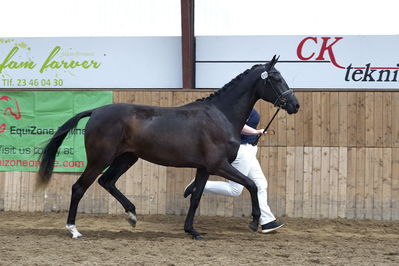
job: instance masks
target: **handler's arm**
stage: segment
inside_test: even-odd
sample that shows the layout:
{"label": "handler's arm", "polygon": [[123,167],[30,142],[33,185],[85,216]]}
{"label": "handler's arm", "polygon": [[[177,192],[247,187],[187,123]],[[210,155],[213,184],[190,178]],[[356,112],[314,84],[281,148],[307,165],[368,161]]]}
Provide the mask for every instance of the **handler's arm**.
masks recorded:
{"label": "handler's arm", "polygon": [[241,133],[247,135],[259,135],[263,134],[263,129],[259,129],[259,130],[253,128],[247,125],[244,125],[243,129],[242,129]]}

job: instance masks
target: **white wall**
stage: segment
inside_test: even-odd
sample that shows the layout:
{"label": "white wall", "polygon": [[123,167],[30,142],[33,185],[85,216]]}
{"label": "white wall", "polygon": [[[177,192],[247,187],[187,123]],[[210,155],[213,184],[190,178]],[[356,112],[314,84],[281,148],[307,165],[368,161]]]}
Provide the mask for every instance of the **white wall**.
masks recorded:
{"label": "white wall", "polygon": [[[397,12],[399,8],[399,0],[339,0],[331,1],[307,0],[195,0],[195,7],[196,27],[195,31],[197,35],[305,35],[344,34],[348,35],[359,34],[398,34]],[[180,13],[180,0],[0,0],[2,26],[0,28],[0,37],[39,37],[96,36],[181,36]]]}

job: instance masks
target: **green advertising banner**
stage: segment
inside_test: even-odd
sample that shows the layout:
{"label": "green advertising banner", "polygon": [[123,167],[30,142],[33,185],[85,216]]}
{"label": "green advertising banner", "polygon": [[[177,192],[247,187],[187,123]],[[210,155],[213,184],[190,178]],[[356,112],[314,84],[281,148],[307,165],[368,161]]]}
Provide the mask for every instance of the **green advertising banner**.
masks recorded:
{"label": "green advertising banner", "polygon": [[[39,157],[45,144],[62,124],[77,113],[104,105],[112,103],[112,91],[106,91],[0,91],[0,171],[36,171],[39,164]],[[79,172],[83,171],[86,165],[86,159],[84,143],[84,128],[88,118],[84,118],[79,123],[76,129],[72,130],[58,151],[55,164],[54,171],[63,172]]]}

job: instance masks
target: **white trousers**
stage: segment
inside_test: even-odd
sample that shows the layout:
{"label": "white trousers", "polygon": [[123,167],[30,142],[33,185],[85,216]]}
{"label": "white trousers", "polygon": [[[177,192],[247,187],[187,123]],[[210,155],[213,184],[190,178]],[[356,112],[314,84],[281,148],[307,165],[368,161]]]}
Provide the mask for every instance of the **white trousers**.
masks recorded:
{"label": "white trousers", "polygon": [[[236,158],[232,165],[243,174],[247,176],[254,181],[258,189],[258,198],[261,214],[259,222],[262,225],[272,221],[276,219],[268,205],[267,198],[267,186],[268,186],[266,178],[256,157],[257,150],[257,146],[253,146],[250,144],[241,144]],[[242,192],[243,186],[235,182],[228,180],[230,181],[207,181],[204,191],[205,194],[219,194],[238,197]]]}

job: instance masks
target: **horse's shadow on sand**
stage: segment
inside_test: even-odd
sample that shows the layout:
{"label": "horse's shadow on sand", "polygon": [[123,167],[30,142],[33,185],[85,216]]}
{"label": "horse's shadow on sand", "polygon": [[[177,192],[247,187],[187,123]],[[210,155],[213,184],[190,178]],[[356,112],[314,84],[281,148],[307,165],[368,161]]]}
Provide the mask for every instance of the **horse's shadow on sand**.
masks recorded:
{"label": "horse's shadow on sand", "polygon": [[[92,239],[90,240],[98,239],[121,240],[126,239],[126,240],[130,239],[134,240],[135,239],[158,240],[161,238],[188,238],[189,236],[183,233],[166,232],[146,231],[133,231],[127,230],[113,231],[101,230],[103,231],[85,230],[80,230],[83,235],[82,239]],[[19,236],[33,235],[39,237],[51,237],[49,236],[64,238],[71,238],[70,233],[65,229],[16,229],[9,233]]]}
{"label": "horse's shadow on sand", "polygon": [[[83,235],[82,239],[93,240],[107,239],[108,240],[136,240],[159,241],[163,239],[191,239],[191,236],[185,233],[177,231],[172,231],[166,232],[166,231],[136,230],[138,231],[130,230],[111,231],[109,230],[85,230],[80,230]],[[24,229],[23,228],[14,230],[9,233],[19,236],[33,235],[39,237],[54,237],[66,239],[71,239],[70,233],[65,229]],[[229,230],[221,230],[219,233],[205,228],[200,228],[205,231],[201,233],[204,237],[205,240],[209,240],[226,239],[227,236],[231,237],[237,234],[236,236],[241,235],[241,237],[253,237],[259,234],[255,234],[244,228]]]}

